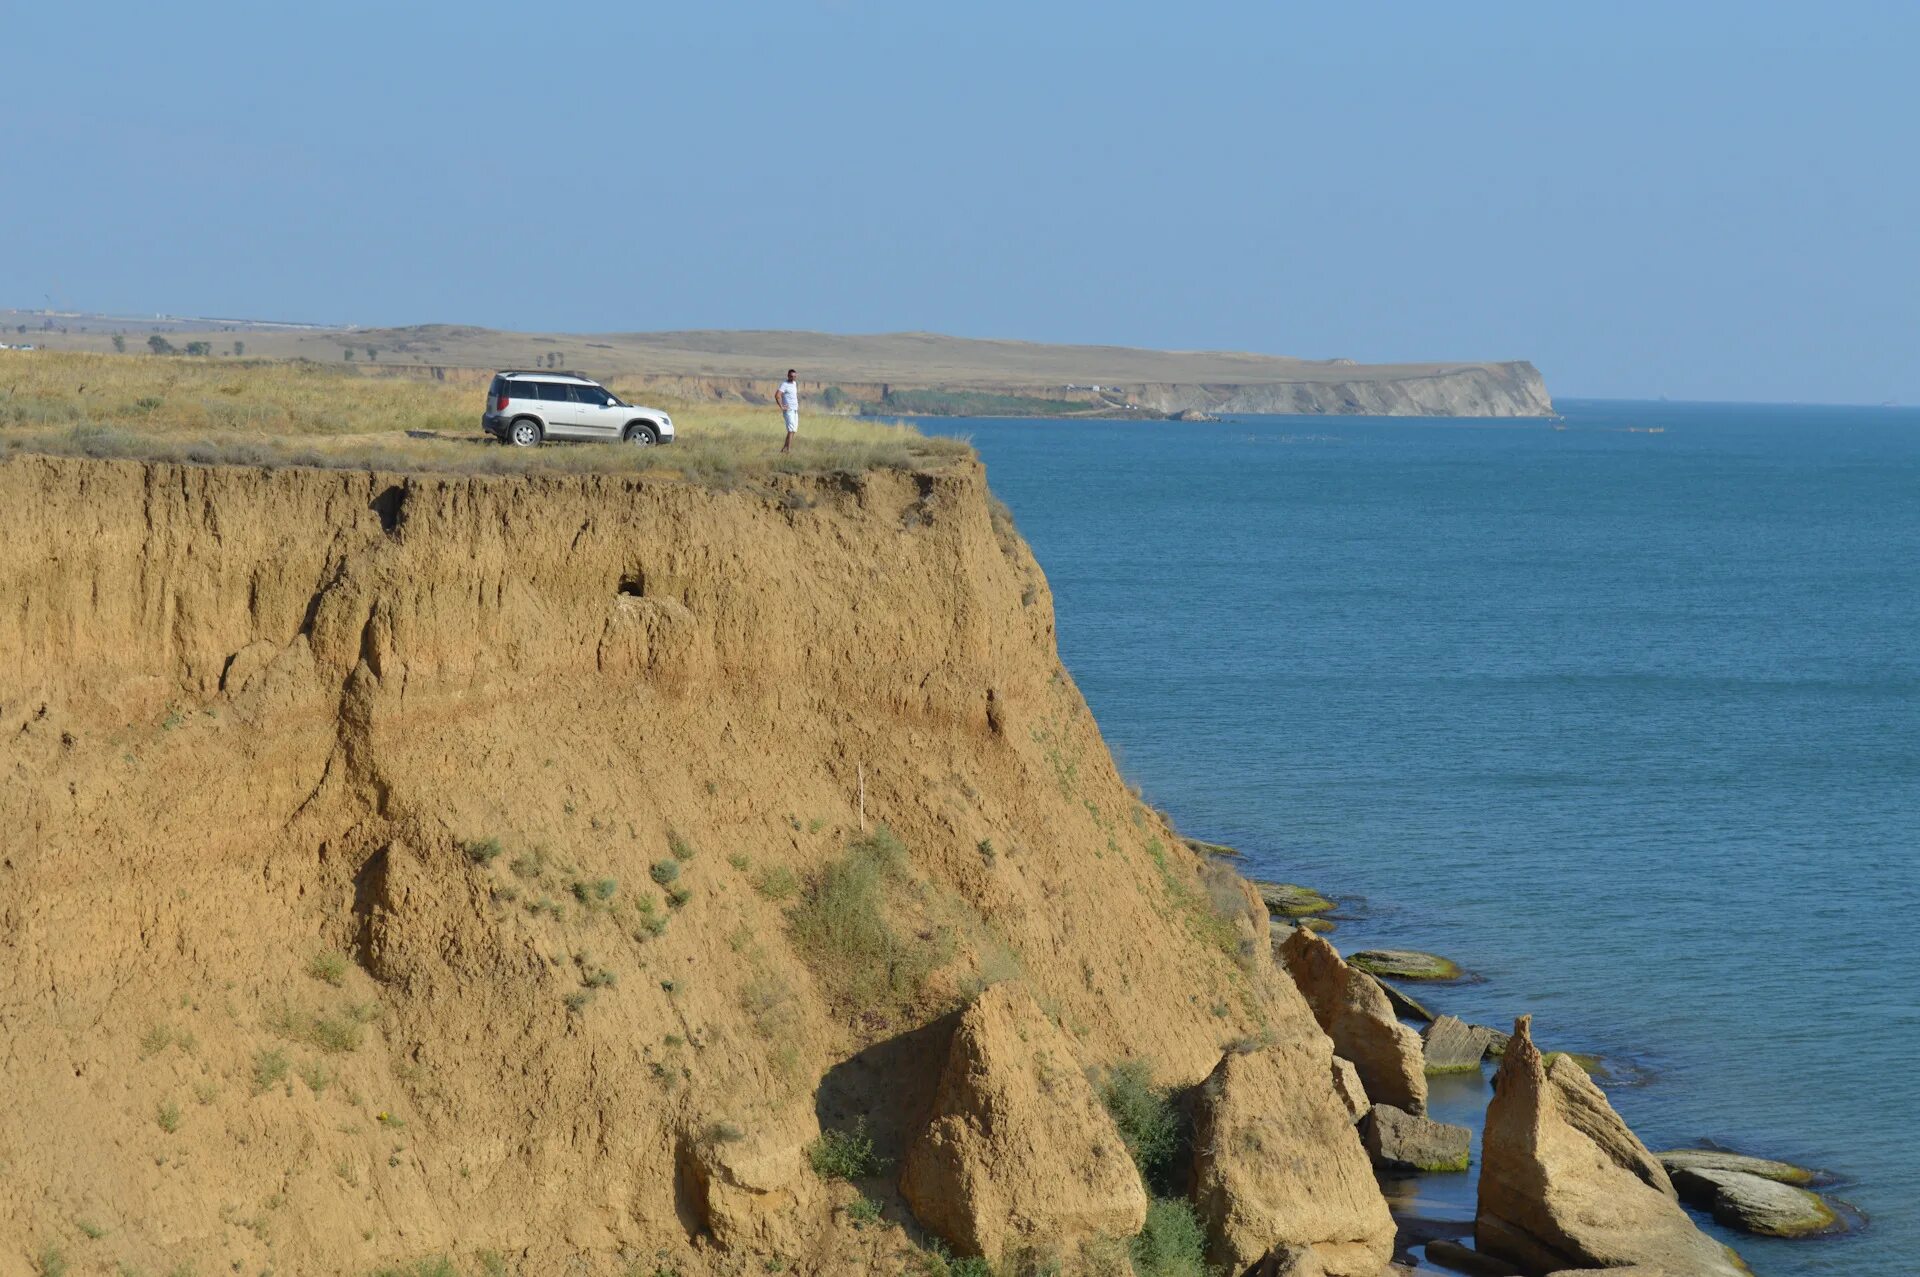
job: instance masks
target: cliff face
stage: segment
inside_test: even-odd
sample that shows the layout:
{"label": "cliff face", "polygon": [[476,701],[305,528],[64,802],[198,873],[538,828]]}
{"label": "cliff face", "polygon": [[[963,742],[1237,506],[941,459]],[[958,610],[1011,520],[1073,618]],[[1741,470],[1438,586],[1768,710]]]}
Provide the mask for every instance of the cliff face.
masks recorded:
{"label": "cliff face", "polygon": [[1451,367],[1417,375],[1358,376],[1345,380],[1309,380],[1240,384],[1159,384],[1142,387],[1137,398],[1144,404],[1167,413],[1190,409],[1213,412],[1411,416],[1512,417],[1552,415],[1553,407],[1542,378],[1533,364],[1521,361]]}
{"label": "cliff face", "polygon": [[[900,1230],[846,1226],[847,1189],[814,1176],[804,1150],[821,1129],[862,1121],[894,1159],[925,1120],[955,1007],[989,981],[1023,979],[1076,1048],[1075,1069],[1146,1055],[1176,1084],[1201,1080],[1231,1038],[1317,1029],[1267,955],[1264,918],[1209,876],[1123,784],[1055,650],[1050,596],[1025,544],[995,516],[980,468],[803,479],[729,491],[635,477],[441,478],[17,457],[0,465],[0,765],[0,1037],[8,1088],[0,1130],[0,1274],[23,1273],[42,1246],[159,1272],[178,1264],[350,1273],[425,1253],[496,1251],[534,1271],[622,1272],[641,1257],[696,1274],[777,1257],[794,1272],[856,1272],[898,1255]],[[845,886],[863,820],[897,833],[900,850],[868,849],[891,929],[876,939],[860,910],[804,913],[823,881]]]}

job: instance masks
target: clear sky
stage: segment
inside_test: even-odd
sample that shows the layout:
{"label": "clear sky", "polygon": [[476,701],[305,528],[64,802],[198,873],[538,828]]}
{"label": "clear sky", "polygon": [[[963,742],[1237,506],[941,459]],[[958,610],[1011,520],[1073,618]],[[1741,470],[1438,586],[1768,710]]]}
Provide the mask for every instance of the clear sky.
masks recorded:
{"label": "clear sky", "polygon": [[897,330],[1382,359],[1532,358],[1556,395],[1920,403],[1920,3],[1433,3],[883,3],[878,0],[710,0],[706,3],[314,4],[0,0],[0,305],[300,319],[380,325],[433,321],[564,332],[699,327]]}

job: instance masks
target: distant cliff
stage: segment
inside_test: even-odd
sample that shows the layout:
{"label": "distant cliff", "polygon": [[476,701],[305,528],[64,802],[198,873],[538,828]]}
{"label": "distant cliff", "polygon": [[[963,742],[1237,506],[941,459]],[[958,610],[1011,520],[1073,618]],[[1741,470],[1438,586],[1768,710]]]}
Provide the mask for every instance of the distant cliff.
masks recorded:
{"label": "distant cliff", "polygon": [[1335,414],[1480,417],[1520,417],[1552,415],[1552,403],[1539,371],[1528,361],[1458,366],[1414,376],[1359,376],[1344,381],[1302,380],[1245,384],[1152,384],[1138,388],[1137,399],[1141,406],[1168,413],[1195,409],[1211,413]]}

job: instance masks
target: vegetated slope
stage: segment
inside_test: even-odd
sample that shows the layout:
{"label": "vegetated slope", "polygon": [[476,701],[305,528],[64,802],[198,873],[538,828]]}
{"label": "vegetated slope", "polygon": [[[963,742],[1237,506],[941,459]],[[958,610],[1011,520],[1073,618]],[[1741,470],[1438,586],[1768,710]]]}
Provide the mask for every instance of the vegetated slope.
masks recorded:
{"label": "vegetated slope", "polygon": [[[930,389],[1066,399],[1092,406],[1132,403],[1143,409],[1408,415],[1550,416],[1552,404],[1540,373],[1527,361],[1431,361],[1363,365],[1348,359],[1306,359],[1232,351],[1180,351],[962,338],[933,333],[836,334],[804,331],[716,330],[582,334],[522,333],[458,325],[430,324],[397,328],[246,333],[243,340],[250,355],[307,358],[330,364],[448,368],[546,367],[549,360],[596,375],[633,378],[686,398],[715,396],[767,402],[785,367],[796,365],[809,392],[836,385],[853,400],[882,404],[888,390]],[[110,338],[104,331],[39,335],[48,348],[108,350]],[[231,349],[232,332],[210,331],[199,335],[221,352]],[[177,347],[194,334],[180,331],[169,338]]]}
{"label": "vegetated slope", "polygon": [[[1055,650],[1050,595],[1030,553],[993,506],[979,465],[771,481],[729,491],[643,476],[432,477],[17,456],[0,464],[0,719],[7,783],[0,791],[0,1034],[8,1097],[0,1117],[0,1275],[52,1248],[95,1269],[350,1272],[429,1254],[566,1271],[900,1271],[911,1234],[847,1214],[854,1190],[810,1170],[805,1149],[821,1130],[862,1121],[896,1161],[932,1098],[955,1008],[992,980],[1024,979],[1089,1067],[1146,1056],[1169,1082],[1196,1083],[1241,1035],[1314,1032],[1303,1002],[1270,968],[1263,914],[1202,868],[1123,784]],[[886,1180],[867,1184],[896,1221],[907,1218]]]}

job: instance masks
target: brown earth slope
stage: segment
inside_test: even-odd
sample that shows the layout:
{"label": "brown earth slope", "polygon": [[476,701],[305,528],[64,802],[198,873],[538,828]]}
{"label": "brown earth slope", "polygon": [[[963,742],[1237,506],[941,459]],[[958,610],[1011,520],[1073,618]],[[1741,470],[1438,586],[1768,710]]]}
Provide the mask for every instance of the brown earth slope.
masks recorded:
{"label": "brown earth slope", "polygon": [[[477,1271],[574,1272],[899,1272],[921,1238],[887,1175],[866,1183],[888,1219],[859,1227],[852,1188],[808,1169],[808,1142],[862,1119],[895,1165],[926,1120],[958,1007],[990,981],[1023,978],[1086,1068],[1146,1055],[1170,1083],[1198,1083],[1241,1036],[1315,1031],[1303,1001],[1267,958],[1264,914],[1204,869],[1122,782],[1055,650],[1050,595],[1031,554],[993,509],[977,463],[715,489],[648,476],[423,477],[22,457],[0,462],[0,767],[0,1059],[0,1277],[24,1274],[51,1247],[76,1271],[355,1273],[444,1251]],[[861,843],[862,817],[899,838]]]}

